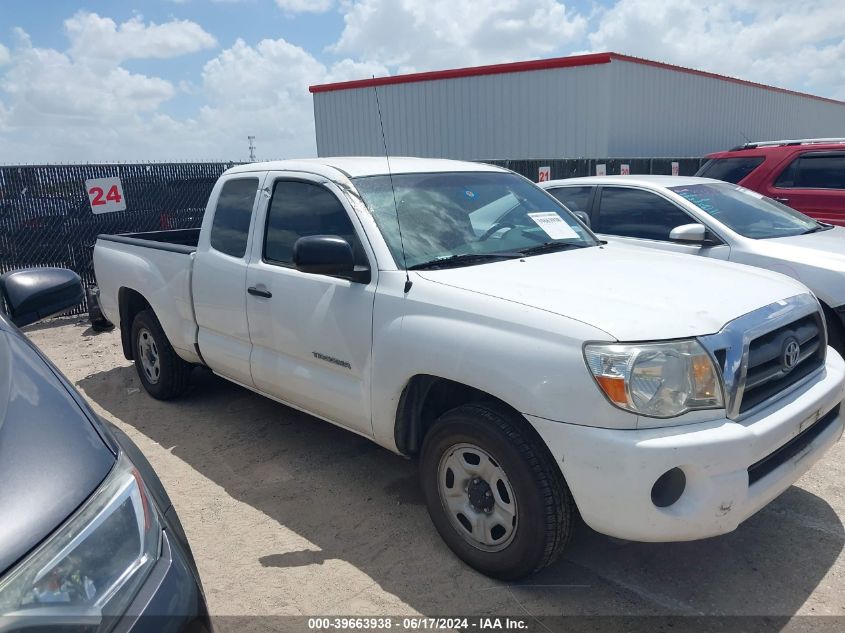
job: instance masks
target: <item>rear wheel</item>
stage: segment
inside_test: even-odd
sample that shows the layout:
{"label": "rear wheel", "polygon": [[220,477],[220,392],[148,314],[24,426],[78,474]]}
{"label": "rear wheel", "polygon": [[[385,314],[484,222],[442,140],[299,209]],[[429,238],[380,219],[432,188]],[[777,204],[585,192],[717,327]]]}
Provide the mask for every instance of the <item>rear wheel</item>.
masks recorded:
{"label": "rear wheel", "polygon": [[192,366],[177,355],[170,344],[153,311],[148,309],[138,313],[133,320],[132,333],[133,356],[137,373],[146,391],[155,398],[165,400],[177,397],[187,389]]}
{"label": "rear wheel", "polygon": [[501,579],[516,579],[537,571],[558,558],[570,536],[573,508],[571,497],[560,472],[547,450],[535,436],[522,418],[496,405],[473,404],[459,407],[442,415],[425,437],[420,458],[420,471],[422,486],[429,512],[437,530],[447,544],[462,560],[482,573]]}

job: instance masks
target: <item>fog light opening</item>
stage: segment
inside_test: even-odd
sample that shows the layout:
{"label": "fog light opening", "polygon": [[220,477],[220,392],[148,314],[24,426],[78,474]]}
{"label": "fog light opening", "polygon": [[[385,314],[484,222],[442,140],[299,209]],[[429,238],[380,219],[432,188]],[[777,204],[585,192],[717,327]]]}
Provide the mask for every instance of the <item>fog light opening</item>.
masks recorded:
{"label": "fog light opening", "polygon": [[669,507],[679,500],[685,489],[686,483],[686,478],[684,472],[679,468],[675,467],[666,472],[657,479],[652,488],[651,493],[651,498],[654,505],[661,508]]}

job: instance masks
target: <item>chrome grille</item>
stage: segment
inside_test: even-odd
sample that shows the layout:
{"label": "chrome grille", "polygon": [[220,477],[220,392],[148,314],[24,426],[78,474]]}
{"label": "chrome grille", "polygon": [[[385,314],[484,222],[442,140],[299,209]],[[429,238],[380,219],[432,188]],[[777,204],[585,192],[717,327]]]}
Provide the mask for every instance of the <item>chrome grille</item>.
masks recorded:
{"label": "chrome grille", "polygon": [[827,344],[825,327],[819,304],[811,294],[802,294],[767,306],[731,321],[719,333],[698,338],[710,352],[722,370],[725,389],[727,415],[734,420],[750,414],[758,406],[784,395],[824,366]]}
{"label": "chrome grille", "polygon": [[[825,355],[824,326],[821,320],[821,315],[817,312],[790,323],[751,341],[748,349],[746,376],[739,411],[744,413],[786,389],[819,368],[824,363]],[[793,342],[798,344],[796,359],[793,366],[788,366],[784,359],[790,356],[788,347]]]}

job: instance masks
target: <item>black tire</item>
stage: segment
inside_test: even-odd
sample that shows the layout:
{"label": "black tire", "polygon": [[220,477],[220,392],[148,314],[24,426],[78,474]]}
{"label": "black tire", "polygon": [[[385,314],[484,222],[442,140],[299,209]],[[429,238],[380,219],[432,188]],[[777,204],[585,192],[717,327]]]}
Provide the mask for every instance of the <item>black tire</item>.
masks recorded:
{"label": "black tire", "polygon": [[825,316],[828,334],[828,345],[832,347],[841,355],[845,356],[845,332],[843,332],[843,326],[838,316],[829,309],[825,309]]}
{"label": "black tire", "polygon": [[99,289],[92,285],[86,286],[86,297],[88,308],[89,320],[94,331],[99,332],[111,331],[115,327],[105,316],[102,311],[99,301]]}
{"label": "black tire", "polygon": [[[533,573],[555,561],[560,555],[570,537],[575,510],[571,495],[560,471],[547,449],[522,417],[494,404],[479,403],[460,406],[445,413],[434,424],[424,439],[419,464],[422,489],[432,521],[443,539],[456,555],[473,568],[489,576],[505,580],[514,580]],[[508,544],[500,551],[486,551],[471,543],[467,532],[462,534],[454,524],[440,493],[440,464],[459,444],[470,444],[482,449],[506,475],[515,496],[516,514],[515,530]]]}
{"label": "black tire", "polygon": [[[131,332],[132,349],[136,370],[143,386],[150,395],[159,400],[166,400],[178,397],[184,393],[188,386],[193,366],[182,359],[175,353],[151,308],[138,313],[133,320]],[[157,351],[158,365],[158,372],[152,377],[148,376],[143,365],[140,338],[143,332],[146,337],[151,337]]]}

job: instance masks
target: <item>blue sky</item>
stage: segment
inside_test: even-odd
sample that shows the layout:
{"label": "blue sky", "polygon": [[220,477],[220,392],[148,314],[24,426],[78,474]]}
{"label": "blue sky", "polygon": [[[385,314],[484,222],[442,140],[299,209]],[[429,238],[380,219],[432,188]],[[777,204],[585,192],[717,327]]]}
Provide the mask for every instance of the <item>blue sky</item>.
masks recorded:
{"label": "blue sky", "polygon": [[555,0],[298,0],[3,0],[0,16],[0,163],[245,158],[247,133],[256,135],[260,158],[314,155],[314,135],[310,84],[380,75],[611,50],[845,100],[845,14],[838,0],[712,0],[614,0],[566,2]]}

